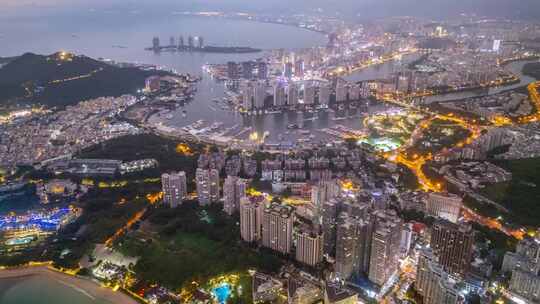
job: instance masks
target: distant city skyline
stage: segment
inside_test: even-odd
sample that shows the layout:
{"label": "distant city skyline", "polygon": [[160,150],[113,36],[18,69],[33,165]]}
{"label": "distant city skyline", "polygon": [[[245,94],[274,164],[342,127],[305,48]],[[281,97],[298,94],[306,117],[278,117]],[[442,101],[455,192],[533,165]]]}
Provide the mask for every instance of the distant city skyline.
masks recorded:
{"label": "distant city skyline", "polygon": [[[221,1],[211,0],[189,0],[185,1],[165,0],[150,1],[132,0],[97,0],[93,1],[83,0],[4,0],[0,6],[0,10],[9,13],[8,15],[60,14],[64,11],[84,11],[92,9],[99,10],[143,10],[147,12],[169,12],[173,10],[207,10],[244,11],[274,13],[287,13],[296,12],[323,11],[327,14],[333,14],[337,13],[344,16],[368,19],[399,15],[407,15],[438,18],[449,18],[457,16],[461,13],[469,13],[494,17],[534,18],[540,16],[540,2],[533,0],[514,1],[510,0],[476,0],[468,1],[462,0],[456,1],[436,0],[432,1],[422,0],[384,0],[380,1],[370,0],[340,0],[336,3],[323,0],[275,0],[271,1],[225,0]],[[33,11],[32,7],[41,11]],[[25,8],[24,12],[21,8]]]}

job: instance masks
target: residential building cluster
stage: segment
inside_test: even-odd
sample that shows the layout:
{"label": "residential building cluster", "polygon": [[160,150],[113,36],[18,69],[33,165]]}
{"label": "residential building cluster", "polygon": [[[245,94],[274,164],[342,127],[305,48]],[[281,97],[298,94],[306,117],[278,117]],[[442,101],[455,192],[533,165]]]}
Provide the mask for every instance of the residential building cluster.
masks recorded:
{"label": "residential building cluster", "polygon": [[480,97],[470,98],[458,101],[445,103],[444,106],[456,110],[461,110],[472,113],[496,123],[498,118],[501,117],[516,118],[530,114],[533,110],[533,106],[529,100],[528,96],[523,94],[510,91],[512,92],[508,92]]}
{"label": "residential building cluster", "polygon": [[151,168],[156,168],[158,165],[158,161],[155,159],[143,159],[139,160],[136,160],[128,162],[123,162],[120,166],[120,172],[122,175],[132,173],[138,172]]}
{"label": "residential building cluster", "polygon": [[442,166],[438,171],[440,175],[444,176],[446,181],[456,187],[459,191],[464,192],[468,191],[469,189],[474,190],[483,189],[487,184],[507,182],[512,179],[512,174],[506,170],[489,162],[461,162],[461,163],[454,165],[447,164]]}
{"label": "residential building cluster", "polygon": [[166,173],[162,174],[161,178],[162,186],[163,198],[163,202],[167,205],[174,208],[182,204],[187,197],[187,180],[186,173],[182,171],[180,172],[176,172]]}
{"label": "residential building cluster", "polygon": [[528,303],[538,303],[540,300],[540,278],[539,274],[540,266],[540,240],[537,238],[532,238],[528,237],[521,241],[517,244],[515,252],[507,252],[504,257],[502,268],[502,272],[510,273],[511,277],[508,290],[517,301]]}
{"label": "residential building cluster", "polygon": [[509,141],[511,144],[509,148],[505,153],[496,156],[497,158],[504,159],[513,159],[534,158],[540,156],[540,144],[537,139],[540,137],[540,124],[537,122],[533,122],[526,125],[517,126],[508,128],[508,133],[512,135]]}
{"label": "residential building cluster", "polygon": [[[241,93],[241,98],[238,102],[242,112],[250,114],[267,109],[280,110],[287,109],[291,110],[298,109],[328,108],[330,105],[363,100],[367,99],[371,94],[371,89],[367,82],[358,84],[348,83],[342,80],[338,80],[335,84],[327,81],[313,81],[295,82],[289,79],[278,78],[275,82],[271,83],[261,80],[250,80],[242,81],[239,86],[239,90]],[[269,113],[273,111],[267,111],[264,113]]]}
{"label": "residential building cluster", "polygon": [[356,169],[360,168],[361,160],[361,156],[356,153],[346,153],[332,158],[313,156],[307,159],[300,156],[293,156],[279,155],[272,159],[268,159],[261,162],[261,180],[279,182],[300,182],[309,181],[314,182],[331,180],[334,176],[334,174],[338,174],[346,169],[346,165],[349,164],[351,168]]}
{"label": "residential building cluster", "polygon": [[123,175],[136,173],[148,169],[158,167],[158,162],[154,159],[143,159],[125,162],[120,160],[110,159],[94,159],[72,158],[72,154],[68,154],[41,162],[37,167],[44,168],[50,172],[57,174],[66,174],[89,177],[113,177],[118,174]]}
{"label": "residential building cluster", "polygon": [[487,130],[487,132],[483,133],[471,143],[471,144],[459,147],[454,147],[446,150],[434,156],[434,161],[437,163],[446,163],[455,160],[485,160],[490,152],[497,148],[500,148],[510,144],[515,140],[515,136],[506,128],[493,128]]}
{"label": "residential building cluster", "polygon": [[137,102],[135,97],[126,95],[119,97],[105,97],[81,102],[73,106],[67,106],[64,110],[39,116],[34,119],[20,123],[15,122],[2,126],[0,141],[0,166],[7,168],[20,164],[32,165],[50,159],[65,155],[75,154],[83,149],[104,141],[121,136],[142,133],[139,129],[131,125],[115,120],[115,116]]}

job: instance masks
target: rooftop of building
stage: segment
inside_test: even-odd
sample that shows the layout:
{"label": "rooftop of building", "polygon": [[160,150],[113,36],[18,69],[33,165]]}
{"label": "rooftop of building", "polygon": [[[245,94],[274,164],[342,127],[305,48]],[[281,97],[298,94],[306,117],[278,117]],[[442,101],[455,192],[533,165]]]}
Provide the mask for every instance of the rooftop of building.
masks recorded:
{"label": "rooftop of building", "polygon": [[330,283],[325,286],[325,290],[326,296],[331,304],[332,303],[333,303],[345,300],[352,297],[356,297],[358,294],[354,291],[338,284]]}
{"label": "rooftop of building", "polygon": [[276,214],[284,218],[287,218],[292,216],[294,212],[294,208],[292,206],[279,204],[274,202],[266,206],[265,211],[267,213],[271,213]]}
{"label": "rooftop of building", "polygon": [[444,228],[442,229],[457,230],[463,232],[468,232],[472,231],[472,227],[470,224],[464,223],[454,223],[444,219],[440,218],[435,221],[433,225],[433,229]]}
{"label": "rooftop of building", "polygon": [[249,202],[254,204],[256,203],[260,204],[262,203],[266,203],[267,201],[266,197],[262,195],[256,195],[252,196],[245,196],[241,198],[241,201],[249,201]]}
{"label": "rooftop of building", "polygon": [[177,172],[170,172],[164,173],[163,172],[162,177],[181,176],[185,176],[186,175],[184,171],[179,171]]}

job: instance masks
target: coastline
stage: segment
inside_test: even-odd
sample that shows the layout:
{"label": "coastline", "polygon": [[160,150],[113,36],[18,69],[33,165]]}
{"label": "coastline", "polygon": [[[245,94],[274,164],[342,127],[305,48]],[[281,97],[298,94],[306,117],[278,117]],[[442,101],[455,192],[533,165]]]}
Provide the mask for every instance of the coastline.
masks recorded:
{"label": "coastline", "polygon": [[114,291],[109,288],[104,288],[96,282],[89,279],[73,275],[69,275],[52,269],[46,266],[28,266],[26,267],[0,270],[0,280],[21,278],[35,276],[43,276],[50,280],[55,280],[57,282],[75,290],[94,300],[103,300],[111,303],[112,304],[138,304],[139,302],[122,292]]}
{"label": "coastline", "polygon": [[327,32],[322,30],[312,29],[314,28],[303,27],[297,24],[291,23],[281,23],[276,21],[266,20],[247,19],[243,18],[230,18],[228,19],[237,20],[242,20],[246,21],[263,23],[270,24],[282,25],[296,28],[301,29],[308,31],[325,35],[331,34]]}
{"label": "coastline", "polygon": [[182,12],[181,15],[196,17],[213,18],[220,18],[232,20],[237,20],[241,21],[254,22],[268,24],[273,24],[287,26],[305,30],[312,32],[321,34],[328,35],[329,33],[323,30],[313,29],[315,28],[304,27],[296,23],[292,22],[280,22],[272,20],[264,19],[252,18],[248,18],[236,15],[204,15],[199,12]]}

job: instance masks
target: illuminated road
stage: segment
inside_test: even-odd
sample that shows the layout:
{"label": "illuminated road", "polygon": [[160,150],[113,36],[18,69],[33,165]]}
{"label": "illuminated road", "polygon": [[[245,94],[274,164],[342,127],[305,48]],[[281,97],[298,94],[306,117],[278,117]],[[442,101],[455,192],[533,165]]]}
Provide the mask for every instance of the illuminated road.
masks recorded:
{"label": "illuminated road", "polygon": [[[414,134],[422,134],[423,130],[428,128],[434,117],[430,117],[423,120],[418,123],[418,127],[411,135],[411,139],[397,150],[385,153],[382,155],[388,160],[405,166],[411,170],[417,177],[421,190],[426,191],[432,191],[439,192],[441,188],[441,185],[433,182],[425,175],[421,168],[428,161],[432,159],[432,155],[430,154],[423,156],[413,155],[411,160],[408,156],[407,149],[412,146]],[[392,99],[385,99],[385,101],[394,103],[407,108],[412,108],[411,105]]]}
{"label": "illuminated road", "polygon": [[106,240],[105,245],[109,247],[113,244],[116,239],[121,236],[126,232],[138,221],[142,218],[145,213],[147,209],[148,208],[146,208],[141,211],[137,212],[132,218],[128,220],[124,226],[116,231],[110,238]]}
{"label": "illuminated road", "polygon": [[[486,129],[475,122],[452,114],[445,115],[428,111],[385,95],[381,100],[433,116],[427,122],[431,122],[434,118],[452,122],[470,131],[470,136],[454,145],[457,147],[462,147],[471,143],[481,135],[482,130]],[[432,181],[423,173],[421,169],[424,164],[434,157],[431,155],[418,155],[412,159],[408,157],[405,149],[400,149],[392,153],[388,153],[384,156],[390,160],[404,165],[413,171],[418,178],[421,190],[438,192],[442,190],[442,186]],[[519,118],[518,121],[521,123],[540,121],[540,94],[538,91],[540,87],[540,80],[539,82],[531,83],[528,87],[531,98],[537,112],[533,114]],[[500,124],[507,124],[507,118],[500,118],[496,121]],[[426,128],[425,123],[418,124],[422,128]]]}
{"label": "illuminated road", "polygon": [[338,67],[324,73],[330,76],[341,76],[350,74],[370,67],[379,65],[396,60],[401,60],[402,57],[408,55],[418,52],[418,49],[412,47],[411,49],[384,55],[377,59],[370,59],[356,63],[355,65],[344,67]]}
{"label": "illuminated road", "polygon": [[531,100],[536,110],[536,113],[526,116],[519,118],[519,123],[525,123],[536,122],[540,120],[540,95],[539,91],[540,87],[540,81],[536,82],[535,82],[528,85],[528,89]]}
{"label": "illuminated road", "polygon": [[422,169],[423,165],[432,158],[429,155],[425,156],[419,156],[415,159],[411,160],[406,157],[403,152],[398,152],[398,154],[390,156],[388,159],[392,161],[403,165],[410,169],[416,176],[418,180],[420,186],[420,190],[427,191],[440,192],[443,186],[439,183],[432,182],[425,174]]}
{"label": "illuminated road", "polygon": [[464,207],[462,208],[463,216],[466,221],[473,221],[478,223],[489,228],[500,231],[507,235],[515,238],[519,240],[523,239],[526,233],[525,229],[511,229],[504,226],[499,220],[487,217],[482,216],[478,214],[469,208]]}
{"label": "illuminated road", "polygon": [[[438,119],[452,122],[470,131],[470,135],[465,139],[455,144],[455,147],[462,147],[471,143],[481,135],[481,131],[488,128],[478,125],[475,120],[471,121],[465,118],[457,116],[451,113],[447,115],[439,114],[422,109],[389,96],[382,96],[381,100],[430,115],[432,117],[420,123],[419,124],[419,131],[426,128],[434,119]],[[417,177],[420,186],[419,190],[430,192],[440,192],[443,188],[440,183],[435,182],[425,175],[422,169],[423,165],[434,158],[431,154],[421,155],[413,155],[411,160],[406,147],[402,148],[390,153],[386,153],[382,156],[393,162],[404,165],[412,171]],[[502,126],[517,123],[523,124],[540,121],[540,81],[528,84],[528,89],[531,101],[535,108],[536,113],[521,117],[513,121],[505,117],[496,117],[492,122],[494,126]],[[495,219],[482,216],[467,208],[464,208],[464,218],[469,221],[474,221],[482,225],[502,232],[517,239],[522,239],[525,234],[525,229],[511,229],[503,226],[501,222]]]}
{"label": "illuminated road", "polygon": [[[420,186],[420,190],[427,191],[440,192],[443,188],[441,184],[437,182],[434,182],[427,177],[423,171],[422,168],[424,164],[433,159],[433,155],[429,153],[425,155],[413,155],[412,160],[407,152],[406,146],[404,148],[396,150],[394,153],[389,153],[385,155],[389,160],[403,165],[410,169],[417,176]],[[418,124],[420,133],[423,129],[427,129],[434,119],[452,122],[460,126],[465,129],[469,130],[470,134],[467,138],[455,144],[456,147],[462,147],[465,145],[470,144],[479,137],[483,128],[477,125],[473,124],[462,118],[457,117],[452,114],[444,115],[434,113],[421,110],[423,112],[433,115],[432,117]]]}
{"label": "illuminated road", "polygon": [[[146,212],[148,208],[144,208],[144,209],[138,212],[131,218],[127,221],[125,225],[116,231],[110,238],[106,240],[105,245],[109,247],[113,244],[116,239],[117,239],[130,229],[133,225],[141,219]],[[149,193],[145,196],[150,206],[155,204],[162,200],[163,196],[163,192],[157,192],[155,193]]]}
{"label": "illuminated road", "polygon": [[56,84],[83,79],[91,77],[96,74],[104,70],[102,69],[104,68],[98,68],[100,69],[93,70],[91,71],[87,74],[76,76],[70,77],[70,78],[55,80],[49,82],[49,84]]}

